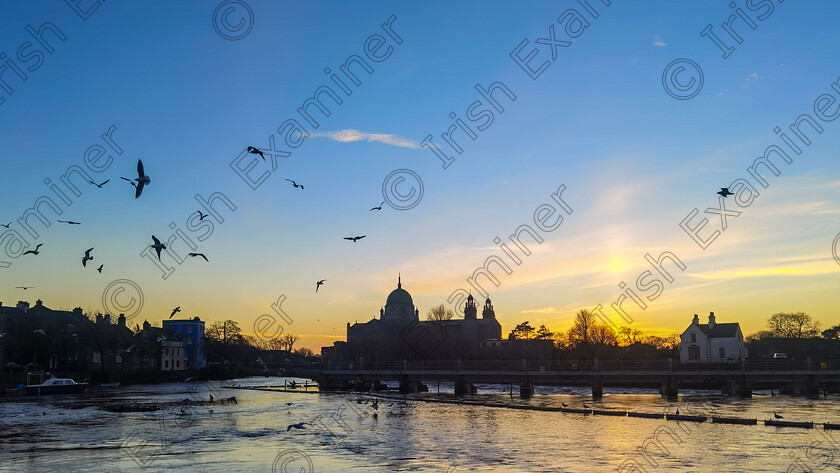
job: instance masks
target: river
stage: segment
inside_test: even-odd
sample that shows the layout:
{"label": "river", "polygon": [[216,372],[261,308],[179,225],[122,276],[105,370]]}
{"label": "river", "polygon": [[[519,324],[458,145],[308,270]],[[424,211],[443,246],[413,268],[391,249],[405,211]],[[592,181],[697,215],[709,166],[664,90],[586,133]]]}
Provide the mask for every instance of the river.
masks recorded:
{"label": "river", "polygon": [[[727,399],[705,393],[681,393],[679,403],[663,400],[656,392],[636,389],[605,389],[603,400],[594,403],[585,388],[537,388],[534,397],[526,401],[506,393],[507,386],[478,385],[479,394],[460,398],[508,405],[584,407],[656,413],[674,412],[759,419],[758,425],[730,425],[591,415],[408,400],[391,393],[374,409],[371,396],[359,394],[321,394],[220,388],[227,385],[258,386],[283,384],[284,378],[256,378],[220,383],[145,385],[101,389],[85,395],[0,400],[0,472],[80,472],[165,471],[310,473],[315,472],[593,472],[622,471],[675,472],[743,471],[760,472],[837,471],[840,467],[840,431],[824,431],[820,424],[813,429],[767,427],[761,421],[779,414],[786,420],[840,423],[840,395],[816,398],[780,396],[758,393],[748,400]],[[440,396],[434,383],[420,398],[454,400],[452,384],[442,383]],[[183,399],[207,400],[213,394],[215,403],[183,403]],[[113,406],[129,406],[128,412],[113,412]],[[289,429],[289,425],[304,422],[303,429]],[[218,403],[234,395],[237,403]],[[159,409],[137,412],[153,405]]]}

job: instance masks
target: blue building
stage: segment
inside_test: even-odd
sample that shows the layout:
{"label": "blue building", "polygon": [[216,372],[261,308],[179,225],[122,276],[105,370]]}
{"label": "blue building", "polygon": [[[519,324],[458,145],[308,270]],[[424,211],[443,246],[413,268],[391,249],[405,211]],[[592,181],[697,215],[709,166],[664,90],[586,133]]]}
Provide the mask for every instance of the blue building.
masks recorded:
{"label": "blue building", "polygon": [[182,337],[184,345],[184,350],[188,363],[188,369],[199,369],[205,367],[206,363],[204,350],[205,330],[205,322],[200,320],[198,316],[192,319],[182,320],[163,320],[163,328],[174,330]]}

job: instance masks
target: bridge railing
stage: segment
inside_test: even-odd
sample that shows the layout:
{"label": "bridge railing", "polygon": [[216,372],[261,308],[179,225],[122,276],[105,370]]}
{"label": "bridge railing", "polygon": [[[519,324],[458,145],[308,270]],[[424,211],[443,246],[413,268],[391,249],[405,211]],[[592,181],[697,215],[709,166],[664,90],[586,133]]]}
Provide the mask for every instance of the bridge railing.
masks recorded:
{"label": "bridge railing", "polygon": [[747,371],[759,372],[766,371],[840,370],[840,360],[829,360],[751,359],[728,362],[704,363],[691,362],[683,364],[677,360],[662,359],[650,360],[563,360],[562,366],[553,360],[422,360],[376,361],[361,360],[345,362],[330,362],[327,368],[331,370],[369,372],[367,373],[403,371],[447,371],[451,372],[466,371],[535,372],[568,371],[571,366],[579,367],[583,371],[595,373],[621,371],[661,371],[684,372],[716,370]]}

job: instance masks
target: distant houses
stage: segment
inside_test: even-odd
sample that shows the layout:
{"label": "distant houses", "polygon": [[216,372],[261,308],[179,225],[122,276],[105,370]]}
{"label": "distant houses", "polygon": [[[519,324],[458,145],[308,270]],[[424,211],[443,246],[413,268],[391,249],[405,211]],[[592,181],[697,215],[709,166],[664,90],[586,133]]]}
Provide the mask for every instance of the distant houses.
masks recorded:
{"label": "distant houses", "polygon": [[746,358],[748,353],[744,343],[744,338],[739,323],[717,323],[714,312],[710,312],[708,324],[700,324],[698,315],[696,313],[691,323],[681,336],[680,353],[680,361],[684,363],[701,362],[726,362],[739,361]]}
{"label": "distant houses", "polygon": [[154,327],[146,321],[135,332],[129,328],[125,316],[121,313],[114,324],[110,314],[95,316],[92,321],[78,308],[69,311],[49,309],[39,299],[33,307],[23,300],[15,306],[4,306],[0,302],[0,366],[7,369],[45,370],[66,372],[91,373],[106,379],[113,374],[168,372],[198,369],[204,366],[204,322],[199,319],[172,321],[169,327]]}

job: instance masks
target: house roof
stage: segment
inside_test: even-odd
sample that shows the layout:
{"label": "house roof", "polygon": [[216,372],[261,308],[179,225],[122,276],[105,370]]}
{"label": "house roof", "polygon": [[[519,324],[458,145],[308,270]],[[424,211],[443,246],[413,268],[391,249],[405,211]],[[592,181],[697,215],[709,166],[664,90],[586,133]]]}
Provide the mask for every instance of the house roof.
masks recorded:
{"label": "house roof", "polygon": [[717,323],[710,329],[708,324],[698,324],[699,329],[705,333],[710,338],[732,338],[736,337],[739,329],[739,323]]}

